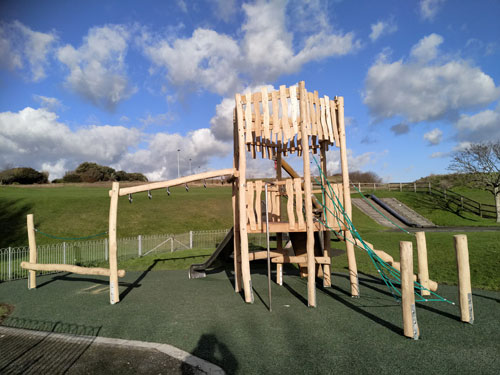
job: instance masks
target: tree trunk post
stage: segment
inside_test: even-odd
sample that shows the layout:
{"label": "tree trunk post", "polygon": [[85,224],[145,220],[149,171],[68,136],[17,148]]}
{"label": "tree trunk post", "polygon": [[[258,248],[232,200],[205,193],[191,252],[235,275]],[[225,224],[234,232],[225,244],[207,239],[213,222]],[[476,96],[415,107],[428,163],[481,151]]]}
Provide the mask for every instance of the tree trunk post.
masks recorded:
{"label": "tree trunk post", "polygon": [[473,324],[474,320],[470,274],[468,247],[466,235],[460,234],[462,235],[455,235],[454,240],[456,253],[458,277],[458,283],[459,301],[462,321],[468,323]]}
{"label": "tree trunk post", "polygon": [[430,296],[429,285],[428,261],[427,254],[427,248],[426,243],[425,232],[416,232],[417,251],[418,257],[418,280],[421,285],[427,289],[421,289],[421,296]]}
{"label": "tree trunk post", "polygon": [[[27,229],[28,233],[29,251],[29,259],[30,263],[37,263],[37,250],[35,233],[34,222],[33,214],[27,214]],[[30,270],[28,274],[28,289],[36,289],[36,271]]]}
{"label": "tree trunk post", "polygon": [[404,336],[417,340],[419,337],[419,331],[416,314],[413,275],[413,258],[412,243],[407,241],[401,241],[400,244],[401,278],[401,289],[402,297],[401,301],[403,318]]}

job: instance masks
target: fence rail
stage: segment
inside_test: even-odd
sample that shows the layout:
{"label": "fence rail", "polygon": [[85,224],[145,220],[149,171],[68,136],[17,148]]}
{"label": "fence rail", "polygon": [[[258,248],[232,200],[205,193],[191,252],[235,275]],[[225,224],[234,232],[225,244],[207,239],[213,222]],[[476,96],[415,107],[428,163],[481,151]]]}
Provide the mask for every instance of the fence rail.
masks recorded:
{"label": "fence rail", "polygon": [[[190,249],[215,249],[223,240],[229,229],[221,230],[195,231],[179,234],[143,235],[118,239],[118,260],[122,260],[144,256],[157,253],[175,252]],[[87,266],[91,266],[108,261],[108,239],[67,242],[37,246],[38,258],[38,263],[50,263]],[[29,261],[29,246],[13,247],[0,249],[0,282],[28,278],[28,271],[20,267],[21,261]],[[266,234],[249,234],[249,241],[251,247],[266,247]],[[40,274],[57,273],[53,271],[41,271]]]}

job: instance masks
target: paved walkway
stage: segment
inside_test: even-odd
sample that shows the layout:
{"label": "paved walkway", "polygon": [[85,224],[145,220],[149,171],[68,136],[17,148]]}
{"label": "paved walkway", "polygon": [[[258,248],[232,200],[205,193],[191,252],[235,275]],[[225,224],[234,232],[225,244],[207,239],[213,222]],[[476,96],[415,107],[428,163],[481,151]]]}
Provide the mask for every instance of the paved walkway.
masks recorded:
{"label": "paved walkway", "polygon": [[115,339],[91,336],[63,334],[6,327],[0,327],[0,374],[97,374],[101,373],[112,374],[135,374],[139,373],[156,374],[225,374],[221,368],[202,359],[169,345],[137,341]]}

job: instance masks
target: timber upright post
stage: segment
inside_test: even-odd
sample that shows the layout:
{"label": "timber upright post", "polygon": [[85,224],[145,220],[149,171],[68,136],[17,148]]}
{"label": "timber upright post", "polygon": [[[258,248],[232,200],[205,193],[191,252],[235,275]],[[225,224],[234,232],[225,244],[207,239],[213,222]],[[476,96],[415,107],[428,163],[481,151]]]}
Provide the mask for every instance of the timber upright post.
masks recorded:
{"label": "timber upright post", "polygon": [[119,191],[119,182],[113,182],[112,186],[110,203],[109,222],[109,257],[110,279],[110,303],[114,304],[119,302],[118,268],[117,263],[117,215]]}
{"label": "timber upright post", "polygon": [[[240,237],[239,222],[238,190],[238,179],[233,179],[232,184],[232,198],[234,235],[233,246],[234,255],[233,258],[234,264],[235,292],[238,293],[242,290],[241,256]],[[233,149],[234,153],[233,164],[233,169],[238,170],[238,132],[236,118],[236,107],[233,112]]]}
{"label": "timber upright post", "polygon": [[[37,250],[35,232],[34,227],[34,223],[33,214],[27,214],[27,228],[29,244],[29,259],[30,263],[37,263]],[[28,289],[36,289],[36,270],[28,270]]]}
{"label": "timber upright post", "polygon": [[[350,192],[350,185],[348,169],[345,128],[344,119],[344,101],[343,97],[337,97],[338,117],[339,130],[340,152],[342,175],[342,179],[344,198],[344,209],[349,219],[352,219],[352,208]],[[359,285],[356,261],[354,250],[354,240],[350,230],[346,230],[345,236],[346,238],[346,249],[348,260],[348,266],[350,278],[351,290],[351,297],[359,297]]]}
{"label": "timber upright post", "polygon": [[[278,152],[276,156],[276,179],[281,182],[282,179],[282,162],[281,153]],[[283,286],[283,263],[276,263],[276,284]],[[281,252],[283,248],[283,238],[282,233],[276,233],[277,248],[278,252]],[[281,218],[281,197],[278,191],[278,203],[280,211],[278,217]],[[260,200],[260,197],[257,198]]]}
{"label": "timber upright post", "polygon": [[[321,164],[321,168],[323,171],[321,178],[323,186],[326,186],[328,174],[327,173],[326,147],[326,146],[324,143],[320,150]],[[323,264],[323,287],[331,287],[331,264]],[[330,250],[331,244],[330,242],[331,238],[331,234],[329,230],[324,230],[324,237],[323,246],[324,244],[323,255],[325,257],[330,257]],[[326,220],[326,217],[323,219]]]}
{"label": "timber upright post", "polygon": [[402,296],[401,300],[403,320],[404,334],[407,337],[412,338],[417,341],[419,337],[419,331],[416,314],[413,274],[413,258],[412,243],[407,241],[400,241],[401,281],[401,292]]}
{"label": "timber upright post", "polygon": [[316,307],[316,289],[315,285],[316,275],[315,268],[314,237],[312,201],[311,194],[312,194],[311,183],[309,147],[309,138],[308,131],[309,125],[306,118],[306,95],[305,84],[304,80],[299,82],[300,102],[300,117],[301,139],[303,163],[304,185],[304,202],[306,214],[307,248],[307,261],[308,283],[308,307]]}
{"label": "timber upright post", "polygon": [[427,250],[426,243],[425,232],[416,232],[416,237],[418,257],[418,279],[420,284],[425,288],[421,290],[421,296],[430,296],[429,285],[429,274],[428,269]]}
{"label": "timber upright post", "polygon": [[[242,102],[240,93],[235,95],[236,105],[236,110],[238,129],[238,174],[237,178],[238,184],[238,208],[240,240],[241,261],[242,279],[245,298],[245,302],[250,303],[254,302],[251,281],[248,248],[247,216],[246,203],[246,165],[245,142],[245,135],[244,130]],[[246,119],[248,123],[247,126],[251,128],[251,119]],[[247,103],[247,106],[252,104]]]}
{"label": "timber upright post", "polygon": [[474,320],[470,274],[468,247],[467,239],[466,235],[460,234],[462,235],[455,235],[454,240],[456,253],[458,277],[458,287],[461,316],[461,321],[468,323],[473,324]]}

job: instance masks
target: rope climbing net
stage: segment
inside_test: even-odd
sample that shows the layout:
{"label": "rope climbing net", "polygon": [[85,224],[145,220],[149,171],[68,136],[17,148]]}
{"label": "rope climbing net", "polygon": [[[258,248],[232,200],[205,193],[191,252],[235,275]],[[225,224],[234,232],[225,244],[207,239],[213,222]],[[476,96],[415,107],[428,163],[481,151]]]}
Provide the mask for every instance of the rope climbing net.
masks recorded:
{"label": "rope climbing net", "polygon": [[[315,177],[316,183],[321,187],[322,197],[321,205],[325,214],[322,218],[316,219],[320,222],[340,239],[351,243],[355,246],[365,251],[368,255],[372,263],[377,270],[379,275],[397,301],[401,299],[401,292],[398,286],[401,285],[401,276],[398,270],[380,258],[376,253],[363,239],[353,224],[351,219],[347,214],[339,198],[327,179],[317,160],[313,157],[320,174],[319,179]],[[450,301],[434,292],[426,288],[416,281],[414,283],[414,289],[416,297],[416,301],[425,302],[437,301],[442,302],[446,302],[454,305],[454,302]],[[333,216],[337,222],[338,228],[342,228],[344,223],[345,228],[350,231],[355,241],[353,241],[342,233],[331,228],[334,223],[328,223],[328,216]],[[334,212],[326,205],[327,199],[332,202],[336,212]],[[430,293],[430,298],[426,298],[420,294],[424,289]],[[410,233],[401,228],[406,234]],[[327,212],[332,215],[326,215]],[[342,218],[337,214],[341,214]]]}

